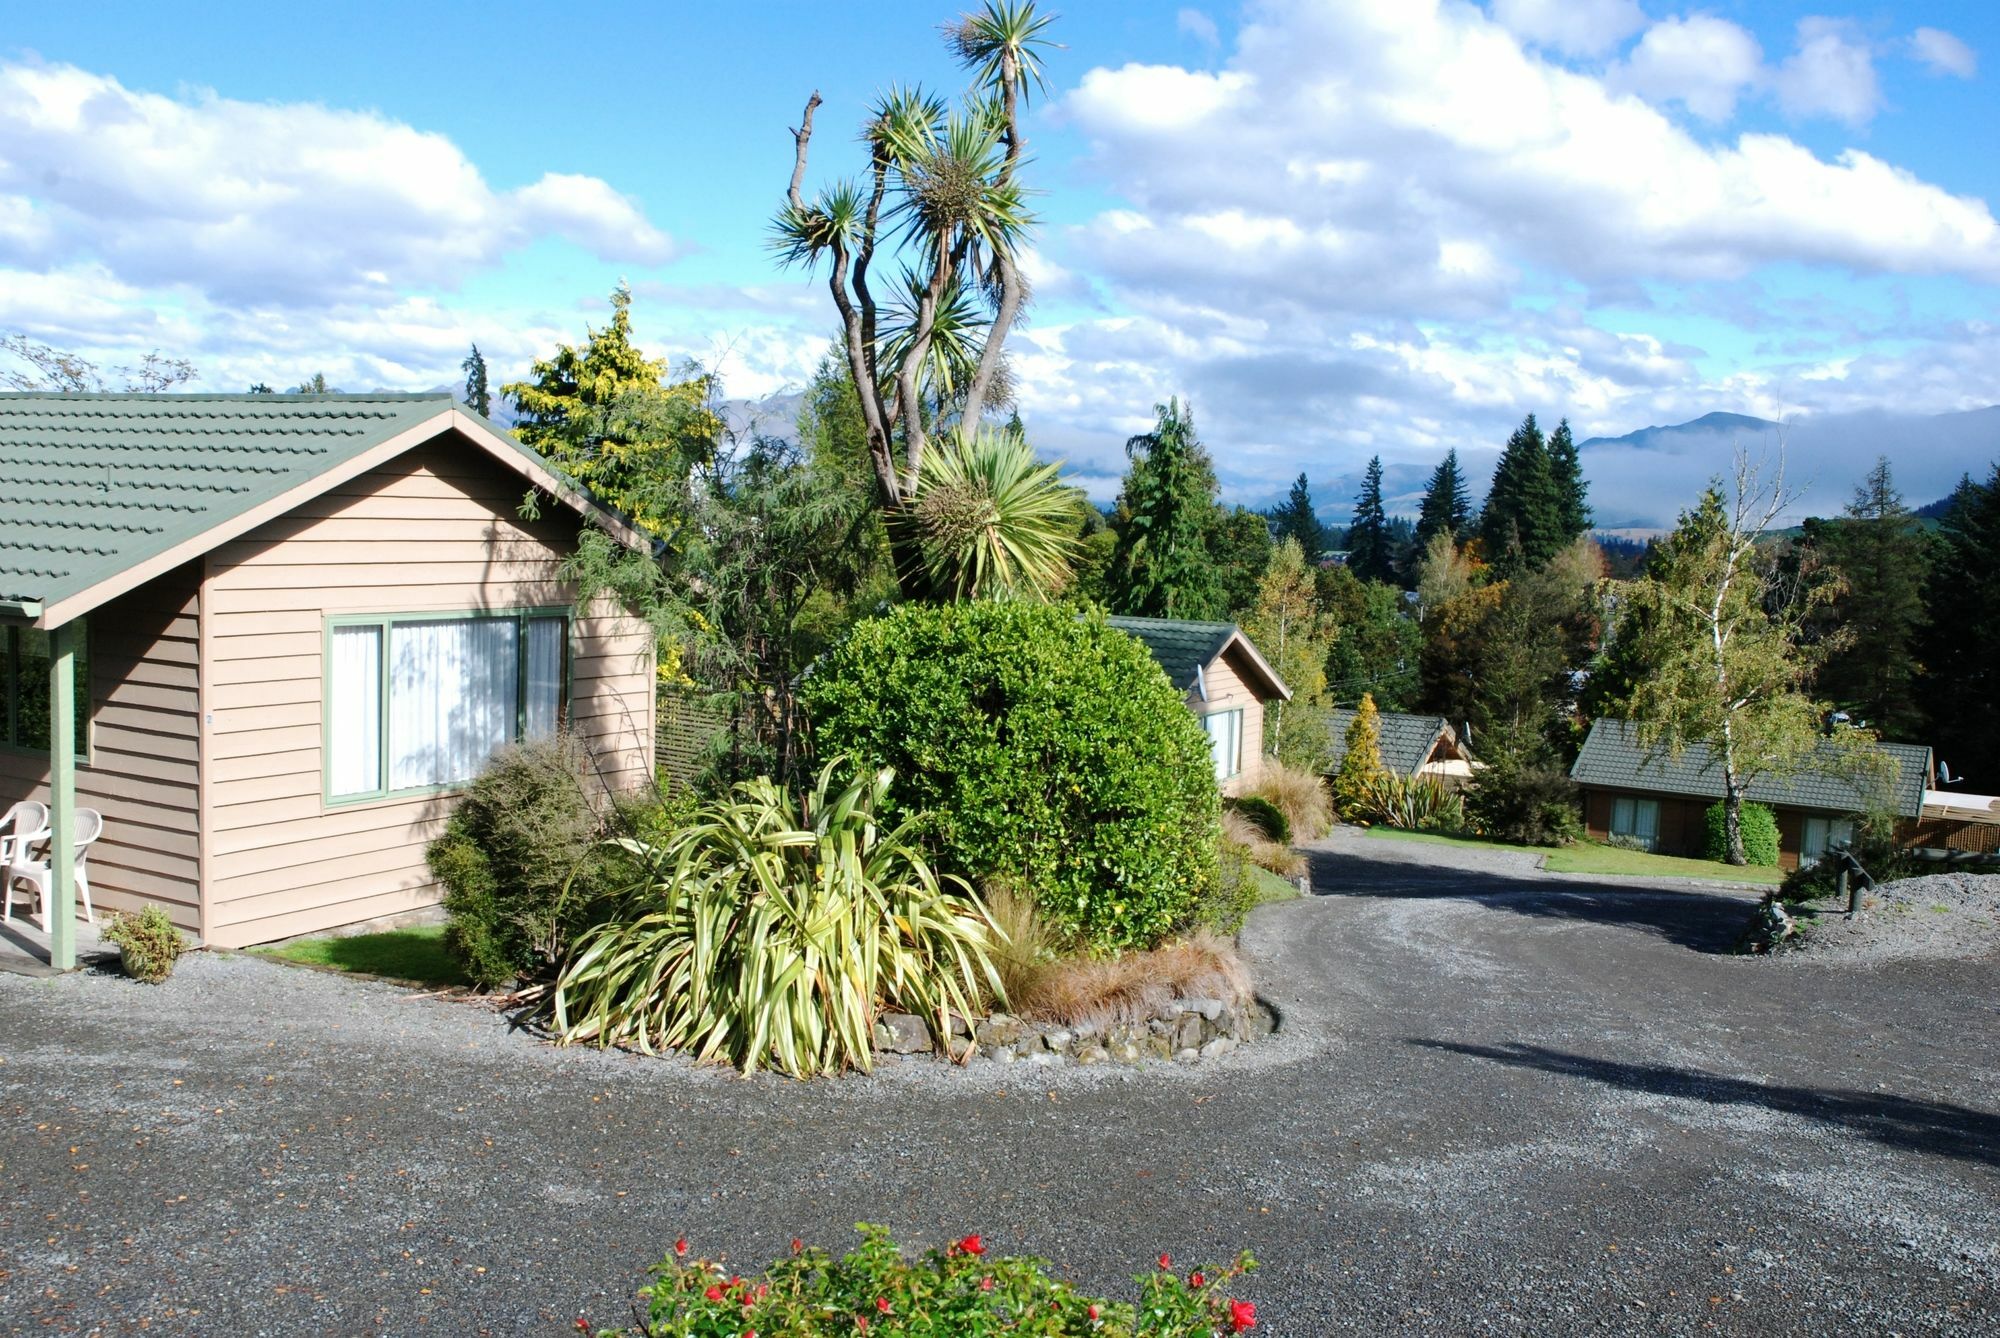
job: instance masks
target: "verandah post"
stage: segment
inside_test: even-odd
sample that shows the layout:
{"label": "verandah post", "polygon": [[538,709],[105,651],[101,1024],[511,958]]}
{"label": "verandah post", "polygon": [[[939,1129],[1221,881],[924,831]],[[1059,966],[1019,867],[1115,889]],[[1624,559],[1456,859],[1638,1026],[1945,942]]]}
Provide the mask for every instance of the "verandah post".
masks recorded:
{"label": "verandah post", "polygon": [[50,861],[51,883],[46,909],[51,964],[60,971],[74,968],[76,960],[75,928],[76,908],[75,862],[75,773],[77,760],[75,742],[75,657],[78,623],[72,621],[51,629],[50,638],[50,833]]}

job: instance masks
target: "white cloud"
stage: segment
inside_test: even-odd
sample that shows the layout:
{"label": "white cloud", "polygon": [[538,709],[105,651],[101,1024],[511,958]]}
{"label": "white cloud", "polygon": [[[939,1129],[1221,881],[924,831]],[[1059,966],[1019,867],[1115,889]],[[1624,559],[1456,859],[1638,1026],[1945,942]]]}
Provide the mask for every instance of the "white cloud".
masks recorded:
{"label": "white cloud", "polygon": [[1176,17],[1176,27],[1180,33],[1192,37],[1205,46],[1213,48],[1219,44],[1220,34],[1215,21],[1207,14],[1197,8],[1185,7],[1179,10]]}
{"label": "white cloud", "polygon": [[1954,76],[1961,79],[1972,79],[1977,71],[1977,54],[1968,44],[1949,32],[1929,27],[1918,27],[1907,42],[1912,55],[1936,74]]}
{"label": "white cloud", "polygon": [[1612,87],[1632,91],[1656,104],[1680,103],[1696,116],[1715,123],[1732,119],[1738,99],[1760,79],[1762,50],[1749,32],[1734,23],[1707,15],[1670,18],[1651,26],[1626,60],[1612,69],[1607,79]]}
{"label": "white cloud", "polygon": [[[606,260],[651,266],[670,258],[674,246],[631,201],[597,178],[552,173],[519,190],[496,190],[449,139],[374,114],[299,103],[250,103],[203,92],[179,99],[127,88],[117,80],[66,65],[0,63],[0,264],[97,263],[131,284],[181,286],[227,301],[306,304],[450,285],[544,235],[568,238]],[[22,229],[19,200],[30,201],[35,229]]]}
{"label": "white cloud", "polygon": [[1602,56],[1647,25],[1645,16],[1636,0],[1493,0],[1493,16],[1510,31],[1531,42],[1576,56]]}
{"label": "white cloud", "polygon": [[1797,23],[1798,49],[1782,63],[1775,74],[1774,85],[1782,110],[1796,118],[1826,116],[1851,126],[1865,125],[1879,110],[1882,100],[1870,47],[1850,21],[1808,16]]}

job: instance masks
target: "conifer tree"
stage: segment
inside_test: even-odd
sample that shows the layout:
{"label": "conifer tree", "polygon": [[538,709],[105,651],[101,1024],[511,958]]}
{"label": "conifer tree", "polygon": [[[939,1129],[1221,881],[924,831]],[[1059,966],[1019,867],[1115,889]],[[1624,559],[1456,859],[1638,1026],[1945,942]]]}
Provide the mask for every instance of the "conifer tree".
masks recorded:
{"label": "conifer tree", "polygon": [[1469,537],[1471,507],[1455,447],[1435,469],[1428,483],[1422,500],[1414,538],[1414,550],[1419,557],[1428,550],[1434,536],[1444,532],[1460,539]]}
{"label": "conifer tree", "polygon": [[1158,407],[1158,422],[1153,432],[1130,438],[1126,449],[1131,462],[1119,503],[1119,542],[1109,580],[1112,610],[1125,615],[1199,619],[1223,616],[1223,593],[1209,543],[1218,526],[1217,483],[1211,460],[1196,436],[1191,410],[1174,399]]}
{"label": "conifer tree", "polygon": [[1481,533],[1489,559],[1503,576],[1542,565],[1569,542],[1564,536],[1555,480],[1547,445],[1532,413],[1512,434],[1495,471],[1481,519]]}
{"label": "conifer tree", "polygon": [[1394,555],[1382,498],[1382,465],[1378,454],[1370,460],[1353,514],[1353,522],[1347,537],[1348,567],[1363,580],[1388,581],[1394,576]]}
{"label": "conifer tree", "polygon": [[464,403],[476,413],[484,417],[491,417],[491,394],[486,363],[475,342],[461,368],[466,374]]}
{"label": "conifer tree", "polygon": [[1579,452],[1565,417],[1548,440],[1548,448],[1552,480],[1559,519],[1560,546],[1565,546],[1587,533],[1592,521],[1592,512],[1587,500],[1588,485],[1583,475]]}
{"label": "conifer tree", "polygon": [[1896,489],[1887,457],[1882,457],[1857,489],[1843,517],[1820,529],[1819,550],[1845,584],[1831,611],[1844,632],[1844,645],[1827,660],[1818,677],[1821,692],[1894,740],[1914,737],[1923,720],[1915,689],[1918,672],[1916,638],[1924,617],[1924,583],[1930,556],[1930,541]]}
{"label": "conifer tree", "polygon": [[1316,563],[1324,546],[1324,528],[1318,519],[1311,498],[1307,475],[1302,471],[1291,488],[1287,500],[1271,514],[1276,530],[1275,539],[1281,542],[1288,537],[1296,542],[1308,564]]}
{"label": "conifer tree", "polygon": [[1965,478],[1952,495],[1950,507],[1940,521],[1937,552],[1926,589],[1930,623],[1920,641],[1926,671],[1922,692],[1930,714],[1932,746],[1983,794],[2000,791],[2000,655],[2000,513],[2000,464],[1996,464],[1984,483]]}
{"label": "conifer tree", "polygon": [[1372,695],[1364,694],[1346,735],[1344,750],[1334,781],[1335,807],[1342,818],[1360,815],[1367,810],[1369,792],[1387,773],[1380,751],[1380,716]]}

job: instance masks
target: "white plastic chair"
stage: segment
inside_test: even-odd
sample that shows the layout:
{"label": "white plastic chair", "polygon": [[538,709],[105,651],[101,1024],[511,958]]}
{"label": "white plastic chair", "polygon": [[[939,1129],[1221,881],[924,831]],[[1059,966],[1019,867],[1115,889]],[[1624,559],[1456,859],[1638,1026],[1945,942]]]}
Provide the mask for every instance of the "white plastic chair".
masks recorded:
{"label": "white plastic chair", "polygon": [[4,868],[16,853],[37,841],[47,838],[49,812],[47,806],[37,801],[28,800],[15,803],[0,818],[0,868]]}
{"label": "white plastic chair", "polygon": [[[33,886],[37,907],[45,908],[51,893],[53,879],[50,860],[36,860],[29,852],[34,845],[47,843],[52,835],[46,821],[46,807],[33,803],[34,808],[42,809],[44,820],[38,832],[22,834],[8,841],[3,919],[11,921],[16,884],[24,882]],[[81,807],[75,814],[75,846],[74,875],[88,924],[96,924],[91,898],[87,861],[89,847],[103,832],[103,818],[97,810]]]}

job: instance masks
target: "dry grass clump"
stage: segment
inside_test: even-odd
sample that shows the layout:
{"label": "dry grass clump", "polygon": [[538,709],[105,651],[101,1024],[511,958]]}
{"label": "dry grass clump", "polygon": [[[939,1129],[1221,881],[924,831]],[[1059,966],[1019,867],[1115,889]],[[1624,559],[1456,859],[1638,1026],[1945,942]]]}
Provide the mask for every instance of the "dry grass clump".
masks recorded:
{"label": "dry grass clump", "polygon": [[1177,998],[1213,998],[1235,1006],[1252,997],[1248,974],[1230,941],[1205,930],[1151,950],[1131,952],[1108,958],[1067,958],[1042,962],[1011,998],[1015,1015],[1071,1027],[1088,1023],[1103,1027],[1140,1024],[1157,1015],[1165,1004]]}
{"label": "dry grass clump", "polygon": [[1251,862],[1283,878],[1295,879],[1304,874],[1308,867],[1306,858],[1288,846],[1269,840],[1253,821],[1236,810],[1225,809],[1222,820],[1221,835],[1223,841],[1242,848]]}
{"label": "dry grass clump", "polygon": [[1311,841],[1325,835],[1332,825],[1333,813],[1331,797],[1322,778],[1309,770],[1288,766],[1273,757],[1265,760],[1264,769],[1251,793],[1271,803],[1285,814],[1296,840]]}

